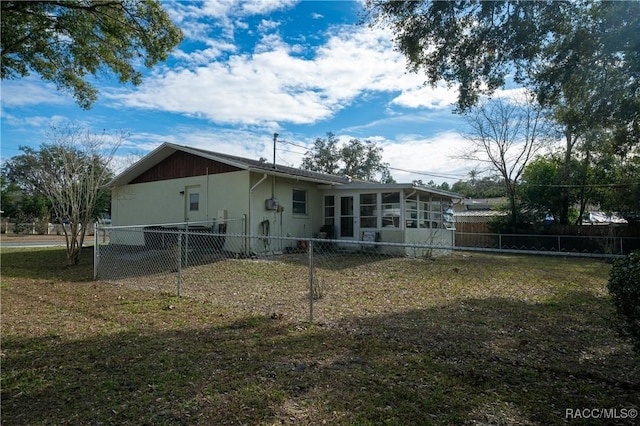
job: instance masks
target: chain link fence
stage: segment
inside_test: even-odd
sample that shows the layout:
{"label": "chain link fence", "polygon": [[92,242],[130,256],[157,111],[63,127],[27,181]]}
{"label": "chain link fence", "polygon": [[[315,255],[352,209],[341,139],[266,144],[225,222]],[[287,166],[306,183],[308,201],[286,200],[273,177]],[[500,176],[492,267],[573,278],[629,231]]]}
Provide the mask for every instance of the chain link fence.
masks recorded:
{"label": "chain link fence", "polygon": [[[312,239],[216,232],[225,229],[212,224],[173,224],[167,225],[99,228],[96,234],[94,257],[94,275],[97,280],[115,281],[141,289],[158,291],[173,295],[191,297],[211,301],[222,306],[257,314],[283,315],[301,321],[314,320],[318,315],[314,310],[314,301],[323,299],[328,291],[355,289],[360,286],[363,276],[385,276],[389,270],[388,262],[417,262],[451,252],[451,246],[385,243],[373,241]],[[340,298],[345,303],[353,302],[358,295],[354,293]],[[249,296],[250,303],[240,302]]]}
{"label": "chain link fence", "polygon": [[[406,244],[351,240],[307,239],[225,232],[230,229],[243,229],[243,220],[224,225],[209,223],[97,228],[95,245],[94,274],[96,279],[119,282],[137,288],[205,300],[225,308],[257,315],[284,316],[297,321],[329,321],[340,312],[352,310],[354,314],[366,315],[363,300],[368,297],[383,301],[393,299],[392,305],[410,307],[414,302],[410,282],[415,274],[427,271],[437,256],[450,254],[453,250],[525,253],[541,253],[523,242],[495,235],[488,237],[486,247],[470,246],[463,247],[437,244]],[[568,245],[543,253],[568,256],[613,257],[618,255],[562,251]],[[331,302],[324,302],[328,294]]]}
{"label": "chain link fence", "polygon": [[614,236],[548,235],[502,234],[480,233],[470,233],[456,232],[456,247],[461,248],[488,249],[502,251],[520,251],[537,252],[543,254],[581,255],[593,257],[624,256],[635,250],[640,249],[640,238]]}

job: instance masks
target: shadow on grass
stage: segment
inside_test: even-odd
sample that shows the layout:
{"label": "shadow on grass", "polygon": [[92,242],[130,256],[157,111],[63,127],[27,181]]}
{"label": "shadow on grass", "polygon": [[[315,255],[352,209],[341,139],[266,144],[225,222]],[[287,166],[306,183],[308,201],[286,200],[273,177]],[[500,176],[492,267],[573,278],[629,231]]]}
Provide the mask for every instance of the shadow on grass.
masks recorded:
{"label": "shadow on grass", "polygon": [[608,300],[575,291],[552,303],[530,304],[501,298],[467,300],[463,303],[366,318],[347,319],[332,328],[319,326],[305,327],[266,317],[250,317],[221,325],[161,332],[130,326],[132,330],[107,336],[71,341],[52,335],[38,338],[9,336],[4,339],[2,402],[4,424],[269,424],[274,423],[294,424],[454,424],[469,423],[510,424],[558,424],[566,422],[565,408],[637,408],[640,385],[640,359],[608,328],[611,312]]}
{"label": "shadow on grass", "polygon": [[66,266],[66,249],[62,247],[47,247],[45,248],[2,248],[0,252],[0,258],[2,266],[2,276],[9,278],[23,278],[52,280],[56,281],[61,280],[73,282],[85,282],[93,279],[93,250],[90,246],[83,248],[78,265]]}

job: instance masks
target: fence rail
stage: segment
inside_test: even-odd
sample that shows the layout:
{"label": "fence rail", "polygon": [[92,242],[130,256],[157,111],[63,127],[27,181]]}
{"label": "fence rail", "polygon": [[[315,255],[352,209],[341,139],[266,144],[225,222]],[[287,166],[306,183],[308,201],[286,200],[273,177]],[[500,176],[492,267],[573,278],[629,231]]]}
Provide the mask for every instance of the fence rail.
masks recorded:
{"label": "fence rail", "polygon": [[541,254],[555,253],[593,256],[598,257],[606,257],[610,255],[617,255],[622,256],[640,248],[640,238],[611,236],[550,235],[502,234],[456,232],[456,248],[490,249],[495,250],[526,251]]}

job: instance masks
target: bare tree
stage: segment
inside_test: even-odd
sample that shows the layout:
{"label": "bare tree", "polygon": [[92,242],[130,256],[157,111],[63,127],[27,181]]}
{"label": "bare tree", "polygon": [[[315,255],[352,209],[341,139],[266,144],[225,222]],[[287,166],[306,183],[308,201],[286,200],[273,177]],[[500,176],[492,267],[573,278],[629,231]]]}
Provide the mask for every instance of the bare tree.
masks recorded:
{"label": "bare tree", "polygon": [[106,190],[105,186],[113,175],[109,167],[117,149],[125,138],[125,134],[93,134],[75,125],[69,125],[61,128],[52,127],[48,135],[49,142],[42,145],[39,150],[27,147],[21,147],[25,154],[12,158],[6,166],[12,179],[27,190],[43,195],[51,201],[53,214],[63,222],[63,228],[66,241],[67,257],[67,265],[73,265],[78,263],[87,228],[97,216],[96,205]]}
{"label": "bare tree", "polygon": [[537,104],[534,97],[530,94],[525,94],[519,97],[489,99],[469,109],[464,116],[469,129],[464,136],[471,143],[459,157],[466,160],[488,164],[488,168],[502,177],[509,203],[512,226],[516,226],[518,215],[517,192],[518,182],[527,163],[546,145],[551,141],[550,123],[545,117],[543,109]]}

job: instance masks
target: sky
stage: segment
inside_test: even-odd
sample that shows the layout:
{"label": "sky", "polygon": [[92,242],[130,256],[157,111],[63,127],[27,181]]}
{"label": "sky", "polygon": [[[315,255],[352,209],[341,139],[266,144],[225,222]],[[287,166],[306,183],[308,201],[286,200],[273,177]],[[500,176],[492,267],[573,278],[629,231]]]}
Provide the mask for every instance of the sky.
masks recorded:
{"label": "sky", "polygon": [[477,166],[455,158],[469,143],[463,138],[464,120],[452,112],[457,95],[456,87],[424,85],[425,75],[407,72],[405,58],[394,49],[390,31],[360,24],[363,9],[360,1],[219,0],[207,2],[162,2],[173,20],[183,31],[185,38],[166,62],[144,71],[144,81],[140,86],[120,85],[114,77],[102,76],[95,83],[99,90],[99,99],[89,111],[81,109],[71,96],[35,75],[16,80],[2,80],[1,85],[1,156],[3,161],[21,153],[19,146],[37,147],[45,141],[51,124],[75,123],[94,133],[126,132],[127,137],[118,150],[115,166],[120,170],[165,141],[255,159],[273,159],[274,132],[279,135],[276,141],[276,163],[297,167],[315,140],[331,132],[345,143],[355,138],[374,142],[383,149],[383,161],[389,164],[392,177],[401,184],[416,180],[453,183],[468,178],[469,171]]}

